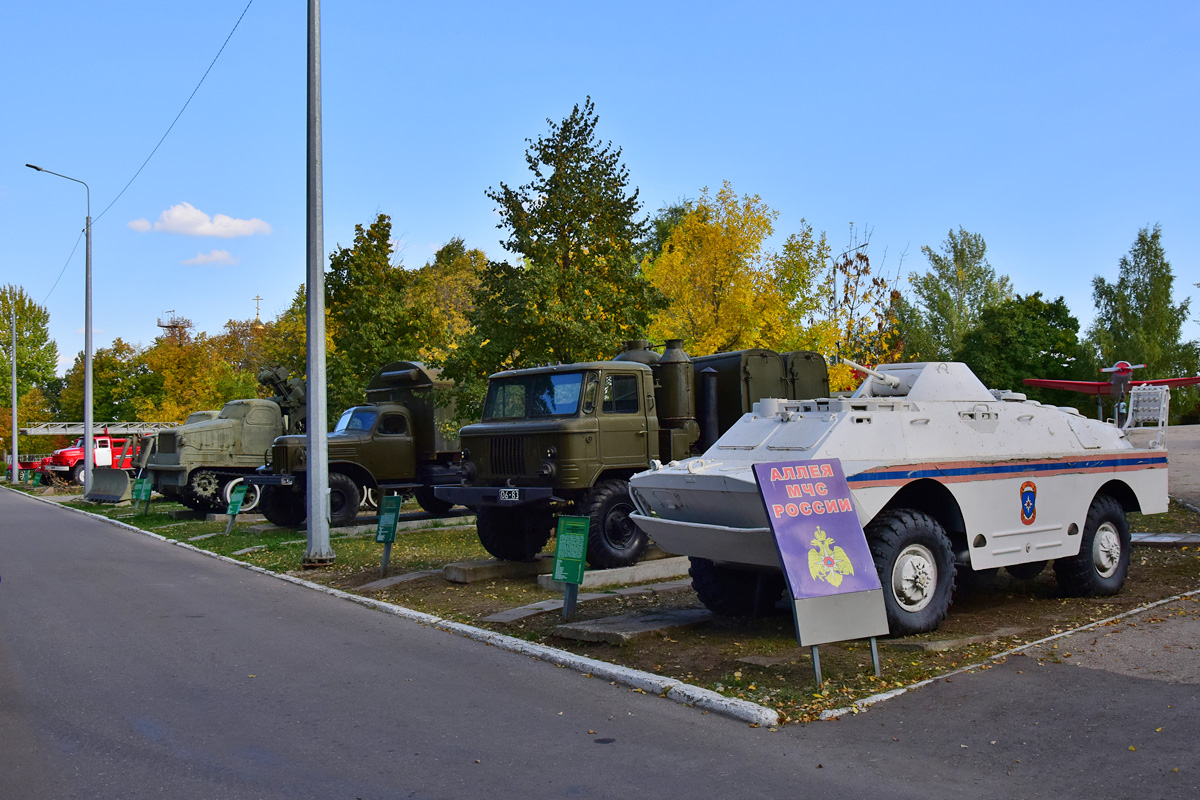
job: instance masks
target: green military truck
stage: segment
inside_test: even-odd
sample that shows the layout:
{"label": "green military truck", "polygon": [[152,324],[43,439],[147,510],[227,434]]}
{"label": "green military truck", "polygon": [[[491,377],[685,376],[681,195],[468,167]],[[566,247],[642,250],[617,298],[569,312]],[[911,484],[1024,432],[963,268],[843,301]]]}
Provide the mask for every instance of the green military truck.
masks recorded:
{"label": "green military truck", "polygon": [[[159,493],[198,511],[216,511],[226,509],[233,489],[262,464],[264,454],[276,438],[285,433],[298,433],[304,431],[305,409],[305,384],[302,379],[290,378],[282,367],[260,370],[257,381],[275,392],[271,399],[245,399],[230,401],[219,411],[194,412],[181,427],[157,432],[154,449],[147,462],[146,469],[154,487]],[[259,489],[249,486],[241,508],[245,512],[253,511],[259,502]]]}
{"label": "green military truck", "polygon": [[596,568],[625,566],[637,562],[649,542],[645,535],[627,516],[634,509],[628,493],[628,479],[655,460],[670,462],[703,450],[763,397],[827,396],[828,380],[825,360],[818,354],[805,351],[782,355],[762,348],[690,359],[677,340],[668,341],[661,357],[643,340],[634,340],[614,360],[507,371],[490,376],[481,422],[460,429],[463,480],[460,485],[438,486],[434,491],[439,499],[476,509],[479,540],[490,554],[504,560],[532,560],[548,541],[558,512],[591,517],[587,561]]}
{"label": "green military truck", "polygon": [[[416,362],[400,361],[387,364],[375,374],[367,388],[367,404],[345,410],[327,440],[329,472],[331,522],[336,525],[349,523],[357,515],[361,500],[369,494],[412,494],[423,510],[436,515],[446,514],[454,504],[434,497],[433,486],[461,481],[458,465],[460,449],[457,438],[445,432],[453,409],[435,404],[434,390],[449,388],[453,382],[441,379],[439,371]],[[264,483],[259,510],[275,525],[298,526],[306,517],[306,470],[307,441],[305,436],[281,436],[271,447],[269,463],[254,480]]]}

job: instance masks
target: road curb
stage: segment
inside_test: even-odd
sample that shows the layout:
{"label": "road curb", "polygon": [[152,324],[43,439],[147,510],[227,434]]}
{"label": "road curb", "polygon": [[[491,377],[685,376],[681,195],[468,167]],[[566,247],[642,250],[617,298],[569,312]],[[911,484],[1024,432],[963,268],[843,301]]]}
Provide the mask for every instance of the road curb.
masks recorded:
{"label": "road curb", "polygon": [[652,693],[668,699],[756,726],[776,727],[781,719],[776,711],[746,700],[727,697],[716,692],[655,674],[618,665],[443,618],[397,605],[353,594],[234,559],[97,514],[46,500],[38,496],[17,492],[23,496],[96,519],[229,564],[281,580],[486,644],[577,671],[586,677],[598,678],[648,694]]}
{"label": "road curb", "polygon": [[1147,611],[1156,607],[1200,594],[1199,588],[1133,608],[1115,616],[1093,622],[1034,641],[992,656],[980,662],[904,687],[887,692],[873,695],[854,702],[850,706],[824,711],[819,718],[823,720],[837,719],[848,714],[861,713],[874,704],[894,698],[927,685],[962,674],[989,667],[994,663],[1021,652],[1074,634],[1114,622]]}

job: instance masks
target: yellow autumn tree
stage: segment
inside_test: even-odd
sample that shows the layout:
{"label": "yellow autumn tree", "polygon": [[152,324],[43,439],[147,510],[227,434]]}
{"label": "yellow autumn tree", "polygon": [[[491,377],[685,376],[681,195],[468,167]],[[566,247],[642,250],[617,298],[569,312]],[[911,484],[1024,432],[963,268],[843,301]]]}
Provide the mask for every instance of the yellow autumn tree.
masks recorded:
{"label": "yellow autumn tree", "polygon": [[654,340],[683,339],[685,349],[695,355],[762,346],[769,332],[778,328],[786,314],[786,302],[773,278],[774,256],[763,247],[772,234],[777,214],[756,195],[738,196],[727,180],[713,196],[707,186],[668,238],[659,257],[645,267],[651,284],[667,299],[667,305],[652,317],[649,333]]}
{"label": "yellow autumn tree", "polygon": [[474,296],[479,287],[482,273],[487,266],[487,255],[480,249],[467,249],[462,239],[455,237],[437,251],[433,260],[417,271],[415,280],[405,300],[413,318],[419,321],[421,345],[416,355],[418,359],[431,364],[442,364],[472,329],[468,316],[474,307]]}

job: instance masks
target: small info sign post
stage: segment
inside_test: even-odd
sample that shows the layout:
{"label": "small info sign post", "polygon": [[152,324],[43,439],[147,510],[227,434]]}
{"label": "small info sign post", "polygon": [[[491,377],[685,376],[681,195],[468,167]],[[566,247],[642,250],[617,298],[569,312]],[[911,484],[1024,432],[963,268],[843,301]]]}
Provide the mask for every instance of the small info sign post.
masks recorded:
{"label": "small info sign post", "polygon": [[586,552],[590,523],[590,517],[562,515],[558,517],[555,555],[552,579],[564,583],[564,600],[562,616],[563,621],[568,622],[572,621],[575,615],[579,586],[582,582],[585,570]]}
{"label": "small info sign post", "polygon": [[868,638],[876,677],[881,674],[875,637],[889,633],[882,589],[866,539],[854,508],[850,489],[838,458],[756,464],[753,468],[784,570],[792,600],[798,644],[811,648],[816,683],[822,684],[818,644]]}
{"label": "small info sign post", "polygon": [[246,483],[241,483],[234,487],[231,493],[230,500],[226,512],[229,518],[226,531],[226,535],[230,534],[232,530],[248,489]]}
{"label": "small info sign post", "polygon": [[152,490],[150,479],[146,478],[137,478],[134,483],[131,495],[136,509],[137,503],[145,502],[145,507],[143,511],[143,515],[148,514],[149,510]]}
{"label": "small info sign post", "polygon": [[398,519],[403,501],[403,495],[388,495],[383,497],[380,505],[375,542],[384,544],[384,550],[381,562],[381,570],[380,579],[385,578],[389,569],[392,546],[394,542],[398,525]]}

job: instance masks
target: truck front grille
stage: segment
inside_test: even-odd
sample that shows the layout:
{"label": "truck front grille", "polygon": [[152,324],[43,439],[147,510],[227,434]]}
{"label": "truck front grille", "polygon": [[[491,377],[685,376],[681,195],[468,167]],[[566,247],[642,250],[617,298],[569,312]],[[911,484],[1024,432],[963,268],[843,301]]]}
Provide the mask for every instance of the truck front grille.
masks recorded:
{"label": "truck front grille", "polygon": [[177,435],[173,432],[165,431],[158,434],[158,449],[160,453],[173,454],[177,452]]}
{"label": "truck front grille", "polygon": [[493,474],[518,476],[525,474],[525,445],[526,441],[524,437],[498,437],[491,440],[490,462]]}

